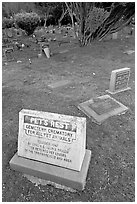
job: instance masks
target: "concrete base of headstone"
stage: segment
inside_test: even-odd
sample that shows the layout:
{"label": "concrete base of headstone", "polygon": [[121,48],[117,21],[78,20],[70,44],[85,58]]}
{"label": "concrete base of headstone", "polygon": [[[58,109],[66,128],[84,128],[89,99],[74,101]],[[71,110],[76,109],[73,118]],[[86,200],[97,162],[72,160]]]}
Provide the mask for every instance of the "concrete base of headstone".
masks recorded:
{"label": "concrete base of headstone", "polygon": [[106,90],[106,92],[113,95],[114,94],[115,94],[129,90],[132,90],[130,89],[132,88],[128,87],[124,89],[123,89],[113,92],[109,91],[111,90]]}
{"label": "concrete base of headstone", "polygon": [[16,170],[23,173],[27,174],[43,179],[51,181],[55,183],[59,184],[75,189],[80,190],[84,190],[85,185],[86,183],[86,179],[89,166],[91,157],[91,152],[90,150],[86,150],[86,151],[82,166],[81,171],[76,171],[64,168],[57,166],[28,159],[21,157],[19,157],[17,153],[16,153],[10,161],[10,165],[11,169]]}

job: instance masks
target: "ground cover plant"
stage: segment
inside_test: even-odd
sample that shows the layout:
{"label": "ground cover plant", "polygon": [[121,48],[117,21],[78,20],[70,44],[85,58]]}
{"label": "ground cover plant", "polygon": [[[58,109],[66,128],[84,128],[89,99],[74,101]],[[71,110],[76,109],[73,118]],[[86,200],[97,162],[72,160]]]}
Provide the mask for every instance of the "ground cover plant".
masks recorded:
{"label": "ground cover plant", "polygon": [[[66,26],[62,31],[52,28],[56,32],[51,32],[49,27],[47,34],[44,29],[39,30],[37,29],[34,33],[37,37],[27,36],[18,36],[16,39],[20,46],[20,50],[14,43],[14,61],[10,62],[3,61],[2,78],[2,159],[2,202],[85,202],[131,202],[135,201],[134,195],[135,193],[134,166],[135,140],[134,136],[135,106],[135,96],[134,98],[135,89],[134,85],[135,81],[135,63],[134,59],[135,57],[134,53],[130,54],[127,51],[135,49],[134,40],[134,35],[129,35],[128,27],[118,33],[118,39],[114,40],[110,36],[100,42],[94,42],[90,45],[80,48],[78,42],[71,35],[67,35],[68,30]],[[18,131],[19,113],[23,108],[28,109],[77,116],[86,117],[87,121],[86,148],[92,151],[92,155],[84,191],[69,192],[62,189],[58,189],[51,185],[45,185],[34,183],[26,176],[19,172],[11,170],[9,164],[10,160],[16,152],[18,147]],[[111,71],[125,67],[131,67],[131,72],[129,84],[131,90],[112,96],[130,109],[123,115],[114,116],[105,121],[100,125],[96,124],[77,108],[78,104],[87,100],[93,97],[104,95],[109,87],[109,83]],[[41,58],[38,58],[39,46],[36,40],[44,34],[49,43],[52,54],[51,58],[47,59],[43,52]],[[48,85],[63,79],[71,79],[74,83],[55,89],[50,89]],[[31,65],[29,59],[32,61]]]}

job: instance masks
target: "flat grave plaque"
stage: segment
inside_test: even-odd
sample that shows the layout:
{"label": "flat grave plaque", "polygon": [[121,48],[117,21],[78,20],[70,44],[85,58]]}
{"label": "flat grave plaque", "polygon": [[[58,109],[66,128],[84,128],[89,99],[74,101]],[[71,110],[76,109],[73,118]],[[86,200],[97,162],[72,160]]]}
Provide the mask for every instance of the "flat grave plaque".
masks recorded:
{"label": "flat grave plaque", "polygon": [[85,155],[86,133],[86,118],[80,117],[69,116],[52,113],[35,111],[29,110],[23,110],[19,114],[19,125],[18,148],[18,156],[42,162],[51,164],[70,169],[80,172],[83,161]]}
{"label": "flat grave plaque", "polygon": [[56,82],[55,82],[48,85],[48,87],[53,89],[63,87],[61,86],[65,86],[72,83],[72,81],[70,80],[61,80]]}
{"label": "flat grave plaque", "polygon": [[90,104],[89,107],[93,110],[99,115],[101,115],[109,112],[113,109],[119,108],[120,106],[119,104],[110,98],[102,99],[99,98],[92,101],[94,102]]}
{"label": "flat grave plaque", "polygon": [[89,100],[80,104],[79,104],[78,108],[82,111],[89,117],[93,117],[95,123],[101,124],[103,121],[112,116],[115,115],[122,113],[128,110],[128,108],[121,103],[116,100],[112,98],[108,95],[103,95],[105,96],[102,96],[92,99]]}
{"label": "flat grave plaque", "polygon": [[123,68],[121,69],[113,70],[111,74],[111,76],[109,90],[106,91],[111,94],[115,94],[123,91],[129,90],[132,88],[128,87],[129,78],[130,76],[130,68]]}

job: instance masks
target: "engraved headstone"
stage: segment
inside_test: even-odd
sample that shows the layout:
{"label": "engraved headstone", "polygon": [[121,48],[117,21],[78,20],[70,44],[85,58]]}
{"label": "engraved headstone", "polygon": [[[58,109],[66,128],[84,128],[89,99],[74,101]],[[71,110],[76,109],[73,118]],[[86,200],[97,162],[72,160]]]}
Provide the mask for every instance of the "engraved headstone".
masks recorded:
{"label": "engraved headstone", "polygon": [[113,94],[124,91],[129,90],[132,88],[128,87],[128,85],[130,74],[130,68],[123,68],[121,69],[113,70],[111,74],[110,84],[109,86],[109,90],[106,90],[108,93]]}
{"label": "engraved headstone", "polygon": [[8,29],[7,32],[7,36],[10,38],[14,37],[13,36],[12,29]]}
{"label": "engraved headstone", "polygon": [[19,123],[18,146],[18,151],[13,157],[10,162],[10,167],[15,170],[44,179],[50,181],[73,188],[80,190],[83,190],[86,183],[86,178],[89,166],[91,155],[91,151],[85,149],[86,145],[86,118],[65,115],[52,113],[29,110],[22,109],[19,114]]}
{"label": "engraved headstone", "polygon": [[76,117],[57,114],[26,110],[22,110],[19,114],[19,127],[18,150],[18,155],[24,157],[56,165],[64,167],[75,170],[80,171],[81,167],[85,154],[86,130],[86,119],[81,117]]}
{"label": "engraved headstone", "polygon": [[79,104],[78,108],[83,112],[89,117],[92,117],[94,122],[98,123],[96,124],[101,124],[103,122],[108,118],[114,115],[118,115],[119,114],[127,111],[129,109],[121,103],[114,99],[108,95],[103,95],[105,96],[102,96],[95,98],[89,100],[80,104]]}

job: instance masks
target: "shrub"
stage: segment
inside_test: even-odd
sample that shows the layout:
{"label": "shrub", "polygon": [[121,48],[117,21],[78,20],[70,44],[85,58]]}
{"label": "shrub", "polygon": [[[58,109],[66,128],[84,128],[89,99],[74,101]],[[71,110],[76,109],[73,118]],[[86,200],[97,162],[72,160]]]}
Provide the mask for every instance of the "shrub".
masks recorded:
{"label": "shrub", "polygon": [[105,10],[102,8],[93,7],[93,8],[91,7],[87,13],[86,18],[85,16],[84,27],[83,32],[80,33],[79,37],[79,41],[81,46],[87,45],[92,40],[96,38],[98,36],[95,36],[96,31],[100,28],[103,23],[108,17],[110,13]]}
{"label": "shrub", "polygon": [[34,31],[39,24],[40,22],[40,17],[38,16],[39,15],[33,12],[30,13],[24,12],[21,13],[18,13],[14,16],[16,24],[17,24],[17,26],[23,30],[25,30],[26,34],[29,35],[33,34]]}
{"label": "shrub", "polygon": [[3,29],[8,28],[10,28],[14,26],[14,22],[13,18],[9,18],[11,19],[4,17],[2,20],[2,27]]}
{"label": "shrub", "polygon": [[93,33],[94,33],[109,15],[109,12],[108,12],[102,8],[99,8],[93,7],[93,11],[92,9],[87,19],[87,26],[89,26],[90,30],[91,35]]}

